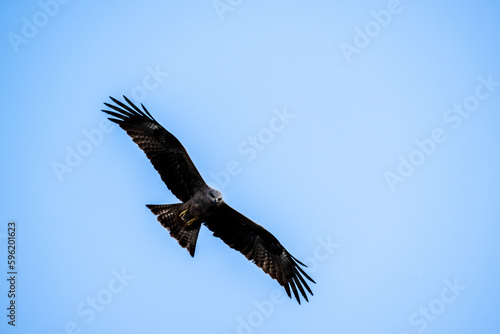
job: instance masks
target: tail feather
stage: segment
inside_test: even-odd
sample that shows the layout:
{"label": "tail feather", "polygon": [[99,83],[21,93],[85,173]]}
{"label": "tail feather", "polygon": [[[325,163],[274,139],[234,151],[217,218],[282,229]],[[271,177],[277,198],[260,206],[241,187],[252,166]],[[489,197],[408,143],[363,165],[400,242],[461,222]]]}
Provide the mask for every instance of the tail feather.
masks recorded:
{"label": "tail feather", "polygon": [[201,225],[201,223],[195,223],[189,226],[179,217],[179,208],[181,207],[182,203],[176,204],[154,205],[146,205],[157,217],[158,221],[169,231],[171,236],[178,241],[178,242],[182,247],[187,249],[190,255],[194,257],[197,239]]}

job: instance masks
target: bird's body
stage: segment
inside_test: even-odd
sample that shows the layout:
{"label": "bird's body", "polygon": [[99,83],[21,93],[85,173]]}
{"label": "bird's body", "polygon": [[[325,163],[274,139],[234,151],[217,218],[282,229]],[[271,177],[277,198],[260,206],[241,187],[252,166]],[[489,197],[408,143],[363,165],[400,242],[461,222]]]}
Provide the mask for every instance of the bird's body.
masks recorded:
{"label": "bird's body", "polygon": [[127,132],[145,153],[167,186],[182,203],[155,205],[147,205],[164,227],[168,229],[172,237],[194,257],[199,229],[203,224],[232,248],[240,252],[284,286],[289,298],[292,292],[300,304],[299,290],[304,299],[308,300],[304,287],[312,296],[312,292],[304,278],[314,282],[299,265],[304,265],[290,254],[273,235],[261,226],[255,223],[232,208],[223,201],[221,193],[206,184],[181,143],[155,120],[142,104],[143,111],[134,105],[131,101],[124,97],[129,106],[111,97],[116,105],[105,103],[105,105],[115,111],[102,110],[115,118],[109,118]]}

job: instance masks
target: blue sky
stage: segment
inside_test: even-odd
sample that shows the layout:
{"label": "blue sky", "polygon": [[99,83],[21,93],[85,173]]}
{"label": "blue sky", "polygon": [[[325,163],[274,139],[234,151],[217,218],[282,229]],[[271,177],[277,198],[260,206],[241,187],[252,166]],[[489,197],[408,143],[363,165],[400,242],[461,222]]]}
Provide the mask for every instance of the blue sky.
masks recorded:
{"label": "blue sky", "polygon": [[[2,191],[0,234],[2,333],[243,333],[298,332],[313,330],[319,333],[496,333],[500,330],[498,281],[500,242],[499,212],[500,76],[499,5],[495,2],[359,1],[355,3],[316,1],[204,1],[94,2],[43,0],[2,4],[1,30],[3,126],[1,137],[0,187]],[[194,260],[168,235],[145,205],[177,202],[140,150],[121,129],[111,126],[100,111],[110,95],[144,103],[153,116],[183,143],[206,181],[223,192],[226,202],[272,232],[294,256],[310,265],[308,271],[316,281],[310,302],[300,305],[286,298],[279,284],[203,228]],[[7,227],[10,221],[16,222],[16,329],[8,324]]]}

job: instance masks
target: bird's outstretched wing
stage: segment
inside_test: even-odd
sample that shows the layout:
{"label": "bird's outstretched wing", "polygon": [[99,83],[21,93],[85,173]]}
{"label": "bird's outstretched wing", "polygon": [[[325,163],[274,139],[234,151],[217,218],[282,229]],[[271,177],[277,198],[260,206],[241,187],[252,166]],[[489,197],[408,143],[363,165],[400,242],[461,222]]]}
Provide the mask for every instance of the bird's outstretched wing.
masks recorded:
{"label": "bird's outstretched wing", "polygon": [[114,117],[108,119],[120,125],[133,140],[145,153],[155,168],[160,174],[161,178],[174,195],[183,202],[188,201],[199,188],[206,186],[206,184],[190,158],[182,144],[169,132],[156,121],[142,104],[142,110],[135,106],[128,98],[123,96],[128,105],[110,97],[115,104],[103,103],[108,107],[115,111],[103,110],[102,111]]}
{"label": "bird's outstretched wing", "polygon": [[272,234],[261,226],[255,223],[232,208],[223,202],[216,211],[205,219],[205,225],[213,232],[214,236],[218,237],[224,241],[229,246],[245,255],[247,259],[251,260],[284,287],[289,297],[291,298],[291,290],[300,305],[299,291],[306,301],[308,300],[304,287],[312,296],[313,294],[304,277],[315,284],[313,279],[306,274],[300,266],[306,266],[291,255]]}

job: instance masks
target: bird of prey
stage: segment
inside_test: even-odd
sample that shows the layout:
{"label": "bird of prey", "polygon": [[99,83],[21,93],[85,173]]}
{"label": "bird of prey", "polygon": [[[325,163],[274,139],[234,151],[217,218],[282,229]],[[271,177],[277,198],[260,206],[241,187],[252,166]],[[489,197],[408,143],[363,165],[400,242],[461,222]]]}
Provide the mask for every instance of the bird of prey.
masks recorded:
{"label": "bird of prey", "polygon": [[309,301],[305,290],[313,294],[304,277],[315,284],[314,280],[299,266],[306,266],[290,254],[272,234],[225,203],[220,192],[208,186],[203,179],[182,144],[155,120],[143,105],[141,110],[124,95],[125,103],[110,97],[114,104],[103,103],[112,110],[101,110],[114,117],[108,119],[119,125],[145,153],[167,187],[182,202],[177,204],[146,205],[157,217],[158,221],[168,230],[173,238],[194,257],[196,242],[202,223],[204,225],[229,246],[243,254],[247,259],[252,261],[285,288],[287,295],[291,298],[291,290],[300,305],[299,290],[305,301]]}

